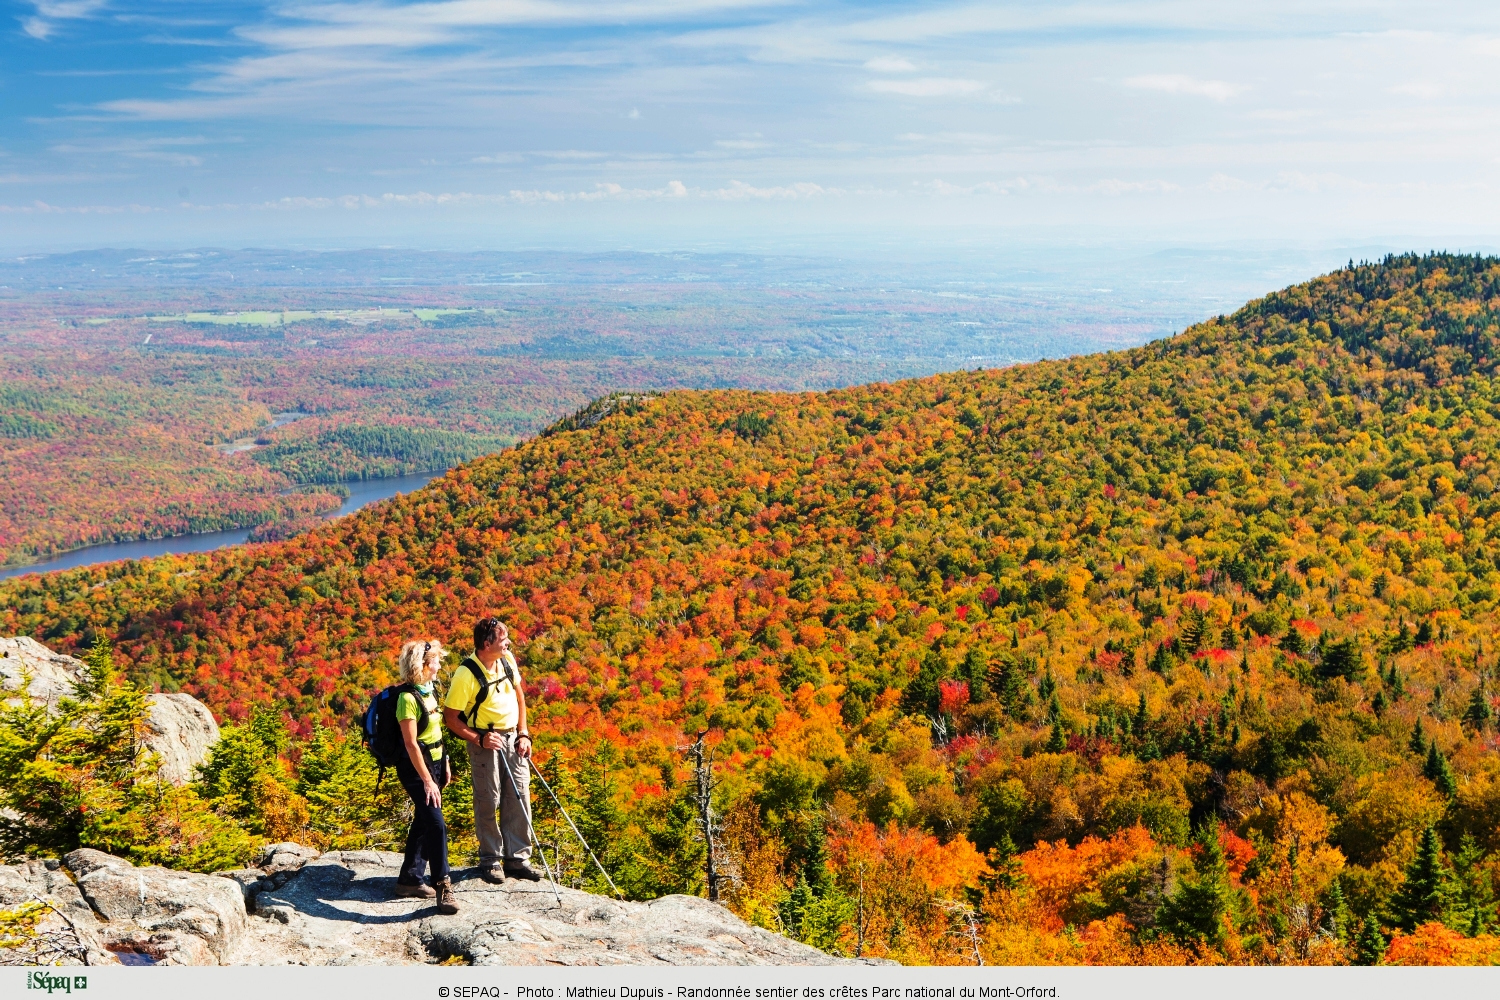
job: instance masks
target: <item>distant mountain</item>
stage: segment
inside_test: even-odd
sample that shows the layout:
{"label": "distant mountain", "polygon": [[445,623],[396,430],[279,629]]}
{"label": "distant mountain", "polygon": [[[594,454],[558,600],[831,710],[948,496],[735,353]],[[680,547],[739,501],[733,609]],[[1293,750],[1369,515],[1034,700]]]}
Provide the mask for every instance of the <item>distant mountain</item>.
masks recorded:
{"label": "distant mountain", "polygon": [[[727,809],[753,809],[764,851],[739,907],[793,923],[818,900],[852,892],[849,830],[870,822],[869,844],[909,832],[991,853],[959,879],[984,896],[983,945],[1000,958],[1144,961],[1151,941],[1254,961],[1354,960],[1376,928],[1483,939],[1498,918],[1487,886],[1500,859],[1500,764],[1494,727],[1500,504],[1500,259],[1414,254],[1342,269],[1138,349],[820,393],[680,392],[609,397],[529,442],[455,469],[428,488],[286,542],[0,586],[0,629],[78,646],[104,633],[140,676],[179,685],[235,719],[264,704],[284,710],[295,729],[348,720],[407,637],[434,634],[459,646],[472,618],[493,610],[517,630],[538,733],[575,754],[603,742],[619,749],[618,823],[681,793],[675,749],[689,733],[718,733]],[[1421,914],[1397,894],[1428,826],[1437,829],[1452,885]],[[963,893],[927,880],[921,891]]]}

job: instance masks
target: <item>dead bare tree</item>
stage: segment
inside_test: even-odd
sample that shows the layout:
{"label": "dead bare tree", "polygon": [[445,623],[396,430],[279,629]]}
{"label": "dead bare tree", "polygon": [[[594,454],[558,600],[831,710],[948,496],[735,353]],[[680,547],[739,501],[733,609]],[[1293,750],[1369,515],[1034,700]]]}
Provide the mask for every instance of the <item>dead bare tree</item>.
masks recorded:
{"label": "dead bare tree", "polygon": [[706,847],[706,878],[709,901],[720,902],[722,887],[735,881],[732,865],[720,847],[718,838],[722,832],[722,827],[715,818],[712,806],[712,794],[715,784],[712,774],[712,753],[705,741],[708,731],[701,731],[692,745],[682,748],[694,762],[696,787],[694,795],[701,835]]}
{"label": "dead bare tree", "polygon": [[973,963],[977,966],[985,966],[980,946],[980,929],[978,916],[973,907],[961,903],[953,902],[944,906],[951,917],[961,922],[960,934],[969,947]]}

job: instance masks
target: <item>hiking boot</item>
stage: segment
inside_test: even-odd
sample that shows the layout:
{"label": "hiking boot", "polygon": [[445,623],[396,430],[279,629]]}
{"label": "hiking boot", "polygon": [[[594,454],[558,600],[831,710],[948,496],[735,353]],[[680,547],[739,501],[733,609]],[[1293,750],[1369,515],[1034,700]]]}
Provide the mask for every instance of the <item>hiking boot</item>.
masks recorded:
{"label": "hiking boot", "polygon": [[484,881],[491,884],[503,884],[505,880],[505,875],[499,867],[483,867],[478,870],[479,877]]}
{"label": "hiking boot", "polygon": [[446,878],[435,882],[436,908],[440,914],[449,915],[456,914],[459,910],[450,880]]}
{"label": "hiking boot", "polygon": [[523,861],[507,862],[503,869],[505,877],[521,880],[535,882],[540,881],[541,876],[527,864]]}
{"label": "hiking boot", "polygon": [[400,898],[407,898],[430,899],[436,896],[435,890],[421,882],[408,883],[397,880],[393,895]]}

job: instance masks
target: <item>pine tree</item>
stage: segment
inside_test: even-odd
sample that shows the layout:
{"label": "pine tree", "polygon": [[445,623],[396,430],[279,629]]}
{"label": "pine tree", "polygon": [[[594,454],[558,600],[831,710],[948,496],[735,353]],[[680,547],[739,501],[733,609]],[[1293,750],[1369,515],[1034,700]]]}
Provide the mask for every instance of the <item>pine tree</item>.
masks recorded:
{"label": "pine tree", "polygon": [[1167,933],[1185,943],[1203,942],[1215,947],[1223,943],[1226,930],[1225,921],[1233,912],[1234,892],[1229,880],[1228,867],[1215,824],[1206,823],[1199,830],[1198,839],[1199,855],[1195,863],[1193,877],[1184,880],[1173,894],[1164,901],[1157,914],[1158,924]]}
{"label": "pine tree", "polygon": [[1427,742],[1420,717],[1418,719],[1409,740],[1408,746],[1411,753],[1418,757],[1426,757],[1428,753]]}
{"label": "pine tree", "polygon": [[1455,917],[1467,912],[1468,918],[1462,929],[1471,937],[1489,933],[1496,923],[1496,901],[1491,870],[1484,864],[1485,854],[1472,835],[1465,833],[1454,859],[1454,871],[1458,899]]}
{"label": "pine tree", "polygon": [[1464,714],[1464,720],[1479,730],[1487,729],[1493,720],[1493,713],[1488,696],[1482,684],[1475,688],[1471,695],[1469,704]]}
{"label": "pine tree", "polygon": [[779,907],[779,916],[782,926],[782,933],[799,941],[803,935],[803,924],[805,916],[815,901],[816,897],[804,877],[799,875],[794,885]]}
{"label": "pine tree", "polygon": [[988,668],[987,659],[978,647],[970,649],[966,655],[960,671],[961,678],[969,683],[970,693],[970,701],[977,704],[988,699]]}
{"label": "pine tree", "polygon": [[1375,918],[1372,914],[1364,920],[1364,925],[1356,941],[1354,964],[1362,966],[1379,966],[1383,961],[1387,945],[1387,941],[1381,931]]}
{"label": "pine tree", "polygon": [[1340,941],[1348,941],[1351,927],[1350,915],[1340,879],[1335,878],[1328,890],[1324,902],[1325,923],[1329,932]]}
{"label": "pine tree", "polygon": [[1190,721],[1181,741],[1183,751],[1190,760],[1196,760],[1201,758],[1202,750],[1202,742],[1196,718],[1195,719]]}
{"label": "pine tree", "polygon": [[84,668],[82,675],[74,681],[74,695],[81,699],[96,697],[105,693],[117,685],[120,680],[120,675],[113,660],[111,646],[100,632],[83,657]]}
{"label": "pine tree", "polygon": [[1404,881],[1391,901],[1392,924],[1410,933],[1419,925],[1432,921],[1447,922],[1454,893],[1452,874],[1443,862],[1440,843],[1433,827],[1428,826],[1422,835],[1417,854],[1407,866]]}
{"label": "pine tree", "polygon": [[1052,675],[1050,668],[1044,672],[1038,683],[1037,692],[1039,697],[1044,701],[1049,701],[1054,699],[1057,688],[1056,682]]}
{"label": "pine tree", "polygon": [[1388,703],[1383,689],[1378,688],[1371,702],[1371,707],[1374,714],[1378,717],[1382,716],[1388,707]]}
{"label": "pine tree", "polygon": [[1325,643],[1323,646],[1319,671],[1320,676],[1328,679],[1339,677],[1352,681],[1360,673],[1362,666],[1362,654],[1355,640],[1351,637],[1342,640]]}
{"label": "pine tree", "polygon": [[1438,748],[1435,740],[1429,744],[1428,752],[1423,771],[1424,776],[1431,780],[1442,793],[1451,799],[1457,792],[1457,782],[1448,761]]}
{"label": "pine tree", "polygon": [[1016,715],[1024,703],[1024,690],[1026,683],[1013,658],[1007,654],[1000,657],[997,662],[991,665],[988,678],[988,688],[1012,716]]}
{"label": "pine tree", "polygon": [[1045,746],[1046,752],[1056,754],[1065,752],[1067,748],[1067,738],[1060,722],[1054,722],[1049,738]]}

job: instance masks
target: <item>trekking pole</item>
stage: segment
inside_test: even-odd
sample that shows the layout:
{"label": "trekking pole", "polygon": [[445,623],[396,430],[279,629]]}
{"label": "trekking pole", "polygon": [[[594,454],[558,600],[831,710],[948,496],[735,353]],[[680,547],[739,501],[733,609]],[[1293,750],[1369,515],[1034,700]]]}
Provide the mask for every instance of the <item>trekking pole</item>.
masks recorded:
{"label": "trekking pole", "polygon": [[590,858],[619,898],[624,898],[623,894],[615,884],[579,831],[576,825],[541,772],[540,767],[533,768],[533,773],[538,777],[577,838],[588,854]]}
{"label": "trekking pole", "polygon": [[[520,805],[527,824],[529,840],[536,846],[549,882],[552,888],[558,907],[563,907],[558,885],[533,826],[531,809],[529,800],[522,797],[508,765],[503,756],[497,752],[497,764],[505,775],[513,794]],[[487,728],[486,733],[494,731],[493,723]]]}

